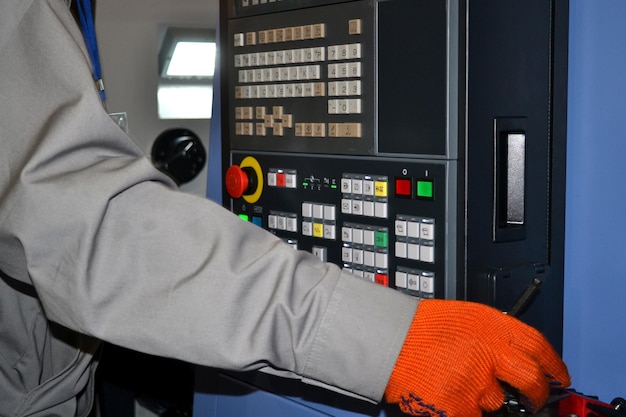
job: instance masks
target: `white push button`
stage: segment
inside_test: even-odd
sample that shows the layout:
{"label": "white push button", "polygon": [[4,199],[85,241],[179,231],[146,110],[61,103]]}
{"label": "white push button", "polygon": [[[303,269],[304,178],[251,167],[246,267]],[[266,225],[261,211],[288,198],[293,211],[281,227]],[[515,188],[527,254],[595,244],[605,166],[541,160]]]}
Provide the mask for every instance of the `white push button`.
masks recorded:
{"label": "white push button", "polygon": [[302,234],[305,236],[312,236],[313,234],[313,226],[312,222],[307,221],[303,221],[302,224]]}
{"label": "white push button", "polygon": [[403,220],[396,220],[395,223],[395,234],[398,236],[406,236],[407,234],[407,222]]}
{"label": "white push button", "polygon": [[419,232],[420,234],[419,227],[419,223],[417,222],[409,221],[407,225],[407,233],[409,237],[415,238],[419,238]]}
{"label": "white push button", "polygon": [[419,291],[420,285],[420,278],[418,275],[412,274],[408,274],[408,283],[407,281],[408,286],[407,286],[409,290],[418,291]]}
{"label": "white push button", "polygon": [[374,181],[372,180],[364,180],[363,183],[363,194],[366,195],[373,196],[375,192],[375,188]]}
{"label": "white push button", "polygon": [[305,217],[309,218],[312,217],[312,204],[310,203],[305,203],[307,202],[303,203],[302,204],[302,216]]}
{"label": "white push button", "polygon": [[353,263],[358,264],[363,264],[364,261],[363,256],[364,258],[364,254],[363,250],[359,249],[353,249],[352,254],[353,259]]}
{"label": "white push button", "polygon": [[287,231],[293,232],[297,232],[297,218],[293,217],[287,217],[287,220],[286,225]]}
{"label": "white push button", "polygon": [[434,232],[435,234],[435,225],[432,223],[426,223],[422,222],[421,224],[420,222],[420,236],[422,239],[433,240],[435,237]]}
{"label": "white push button", "polygon": [[336,237],[336,226],[331,224],[325,224],[324,227],[324,238],[334,240]]}
{"label": "white push button", "polygon": [[342,199],[341,202],[341,212],[344,214],[351,214],[352,212],[352,201],[349,199]]}
{"label": "white push button", "polygon": [[388,203],[380,202],[376,202],[375,205],[375,217],[380,218],[387,218],[388,214]]}
{"label": "white push button", "polygon": [[286,188],[297,188],[297,184],[296,183],[297,181],[296,174],[286,174],[285,178],[286,182]]}
{"label": "white push button", "polygon": [[352,261],[352,248],[348,247],[343,247],[342,250],[342,261],[347,263],[351,263]]}
{"label": "white push button", "polygon": [[353,229],[353,242],[359,244],[363,244],[364,239],[363,234],[363,229],[360,229],[356,228],[358,229]]}
{"label": "white push button", "polygon": [[325,205],[324,208],[324,217],[322,217],[326,220],[332,220],[332,221],[336,220],[336,209],[334,205]]}
{"label": "white push button", "polygon": [[311,217],[318,219],[323,219],[324,211],[323,205],[317,204],[313,204],[313,216]]}
{"label": "white push button", "polygon": [[430,294],[434,294],[434,277],[432,276],[421,276],[420,279],[420,289],[423,293]]}
{"label": "white push button", "polygon": [[434,246],[421,245],[420,248],[420,254],[421,260],[425,262],[429,262],[433,263],[435,261]]}
{"label": "white push button", "polygon": [[407,254],[409,259],[415,260],[419,260],[420,256],[419,245],[414,243],[409,243],[407,246]]}
{"label": "white push button", "polygon": [[407,246],[406,242],[395,241],[395,253],[396,257],[401,258],[407,258],[408,254],[407,253]]}
{"label": "white push button", "polygon": [[312,247],[312,252],[314,256],[315,256],[323,262],[327,262],[327,248],[323,247],[315,246]]}
{"label": "white push button", "polygon": [[376,265],[377,268],[381,268],[385,269],[388,268],[388,255],[385,253],[376,253],[375,259]]}
{"label": "white push button", "polygon": [[341,189],[342,193],[352,193],[352,183],[351,179],[347,178],[342,178],[341,181]]}
{"label": "white push button", "polygon": [[342,241],[345,242],[352,242],[352,228],[348,227],[342,227]]}
{"label": "white push button", "polygon": [[396,271],[395,276],[395,284],[396,288],[400,288],[405,289],[407,288],[407,273],[399,271]]}
{"label": "white push button", "polygon": [[277,186],[277,177],[275,172],[269,172],[267,178],[268,176],[268,186],[273,187]]}

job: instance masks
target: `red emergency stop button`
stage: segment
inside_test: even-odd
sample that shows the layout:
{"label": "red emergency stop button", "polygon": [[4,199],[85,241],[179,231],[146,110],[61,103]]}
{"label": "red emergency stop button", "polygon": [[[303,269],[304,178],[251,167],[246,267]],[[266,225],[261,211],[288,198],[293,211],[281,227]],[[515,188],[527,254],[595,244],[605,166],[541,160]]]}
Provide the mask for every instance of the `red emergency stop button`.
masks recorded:
{"label": "red emergency stop button", "polygon": [[238,165],[232,165],[226,170],[224,178],[224,186],[229,196],[235,199],[243,198],[247,203],[252,204],[256,203],[261,197],[263,190],[263,171],[257,159],[251,156],[245,156]]}
{"label": "red emergency stop button", "polygon": [[241,197],[248,188],[249,184],[249,178],[247,173],[237,165],[231,165],[227,170],[225,174],[225,186],[228,193],[231,197],[237,199]]}

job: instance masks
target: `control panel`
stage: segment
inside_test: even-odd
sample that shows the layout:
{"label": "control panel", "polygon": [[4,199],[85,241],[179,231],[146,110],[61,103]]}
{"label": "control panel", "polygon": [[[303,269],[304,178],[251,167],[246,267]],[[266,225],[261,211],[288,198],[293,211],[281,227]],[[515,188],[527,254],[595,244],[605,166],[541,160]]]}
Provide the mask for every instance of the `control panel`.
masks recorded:
{"label": "control panel", "polygon": [[[448,97],[456,91],[456,78],[446,78],[450,56],[448,44],[449,13],[445,2],[402,1],[383,3],[360,1],[343,2],[311,1],[296,6],[291,2],[233,1],[229,6],[231,19],[228,26],[228,73],[233,75],[227,80],[229,141],[224,184],[229,208],[243,218],[269,230],[297,249],[309,251],[324,261],[333,262],[363,278],[422,298],[456,297],[456,284],[445,279],[456,274],[456,223],[446,219],[456,218],[457,138],[449,135],[450,121],[457,120]],[[400,24],[419,28],[400,33],[381,32],[377,28]],[[404,55],[402,68],[379,64],[385,53],[393,61]],[[411,83],[394,83],[400,77]]]}
{"label": "control panel", "polygon": [[330,156],[299,157],[295,166],[291,156],[244,152],[232,152],[232,166],[226,172],[226,186],[231,195],[241,197],[232,199],[232,210],[244,220],[252,222],[273,232],[296,249],[309,251],[324,261],[335,263],[365,279],[421,297],[432,298],[436,295],[446,295],[446,272],[455,267],[449,254],[455,246],[453,225],[446,223],[446,216],[456,208],[448,205],[457,190],[446,181],[456,170],[455,164],[449,162],[407,159],[371,158],[338,159]]}
{"label": "control panel", "polygon": [[455,298],[484,302],[506,311],[535,277],[543,281],[537,300],[519,316],[551,336],[558,348],[561,334],[562,266],[564,165],[566,81],[567,0],[545,2],[436,0],[228,0],[221,7],[220,49],[223,204],[242,218],[272,232],[295,249],[310,252],[323,261],[332,262],[362,278],[422,298]]}

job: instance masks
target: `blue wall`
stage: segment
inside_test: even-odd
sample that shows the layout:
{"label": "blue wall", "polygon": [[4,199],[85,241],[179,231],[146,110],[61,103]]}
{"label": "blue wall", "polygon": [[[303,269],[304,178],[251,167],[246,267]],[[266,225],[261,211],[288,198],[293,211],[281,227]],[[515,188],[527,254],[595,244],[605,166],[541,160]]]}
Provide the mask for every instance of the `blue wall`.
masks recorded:
{"label": "blue wall", "polygon": [[564,358],[570,368],[574,389],[589,395],[597,395],[605,402],[617,396],[626,397],[626,49],[626,0],[570,0],[570,14],[567,201],[566,231]]}

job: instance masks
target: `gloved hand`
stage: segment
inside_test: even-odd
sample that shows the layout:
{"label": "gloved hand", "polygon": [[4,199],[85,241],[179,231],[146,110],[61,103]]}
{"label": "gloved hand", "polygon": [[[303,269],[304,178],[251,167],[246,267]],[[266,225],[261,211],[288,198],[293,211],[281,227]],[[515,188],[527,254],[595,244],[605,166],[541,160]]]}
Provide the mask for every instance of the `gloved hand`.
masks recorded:
{"label": "gloved hand", "polygon": [[499,381],[505,382],[519,390],[528,408],[536,411],[544,404],[549,394],[550,385],[564,388],[570,384],[570,378],[565,365],[544,337],[535,329],[493,308],[477,303],[448,300],[422,300],[419,304],[408,334],[385,391],[385,399],[391,403],[397,403],[403,412],[411,415],[441,417],[480,417],[482,411],[494,411],[502,406],[505,396]]}

